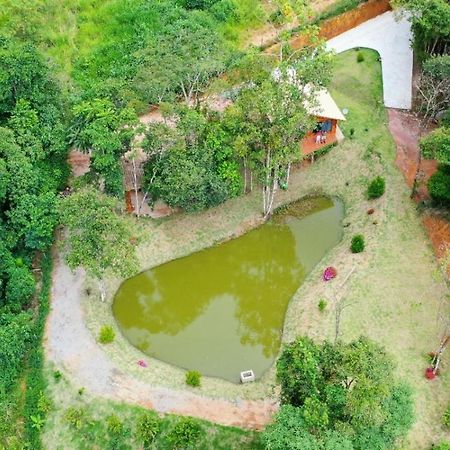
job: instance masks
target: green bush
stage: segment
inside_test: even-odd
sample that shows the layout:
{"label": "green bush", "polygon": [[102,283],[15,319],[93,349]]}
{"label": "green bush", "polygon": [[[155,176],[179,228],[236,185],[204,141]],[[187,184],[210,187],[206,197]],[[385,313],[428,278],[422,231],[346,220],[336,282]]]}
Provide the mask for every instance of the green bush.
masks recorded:
{"label": "green bush", "polygon": [[199,387],[201,383],[201,373],[197,371],[193,370],[186,372],[185,378],[186,384],[193,387]]}
{"label": "green bush", "polygon": [[9,279],[6,286],[5,296],[8,304],[16,306],[20,309],[24,305],[29,302],[35,290],[35,281],[31,272],[27,267],[21,266],[17,266],[9,270]]}
{"label": "green bush", "polygon": [[212,5],[209,10],[216,20],[220,22],[233,21],[237,20],[238,18],[237,6],[234,0],[220,0]]}
{"label": "green bush", "polygon": [[357,62],[359,63],[364,61],[365,59],[364,55],[360,50],[357,54]]}
{"label": "green bush", "polygon": [[430,195],[434,201],[438,202],[443,204],[450,205],[450,166],[440,166],[437,172],[431,176],[428,182],[428,188]]}
{"label": "green bush", "polygon": [[123,433],[123,424],[121,420],[115,415],[113,414],[107,417],[107,426],[108,432],[109,432],[115,435],[119,435]]}
{"label": "green bush", "polygon": [[57,382],[61,379],[63,375],[61,371],[57,370],[53,372],[53,376],[56,382]]}
{"label": "green bush", "polygon": [[443,416],[443,422],[446,427],[450,429],[450,405],[449,405],[446,410]]}
{"label": "green bush", "polygon": [[442,442],[436,446],[434,446],[433,445],[432,450],[450,450],[450,442]]}
{"label": "green bush", "polygon": [[324,299],[320,299],[318,304],[318,308],[320,312],[322,312],[326,309],[327,305],[327,301]]}
{"label": "green bush", "polygon": [[383,177],[378,176],[369,183],[367,194],[369,199],[373,199],[381,197],[384,194],[385,190],[385,181]]}
{"label": "green bush", "polygon": [[47,415],[51,410],[53,406],[51,399],[47,398],[43,392],[41,390],[37,403],[37,407],[38,411],[44,415]]}
{"label": "green bush", "polygon": [[105,344],[113,342],[115,337],[115,332],[111,325],[105,325],[101,327],[98,340],[100,343]]}
{"label": "green bush", "polygon": [[192,448],[200,437],[202,433],[202,428],[199,422],[192,418],[183,418],[168,432],[167,438],[170,443],[174,449],[185,448]]}
{"label": "green bush", "polygon": [[137,429],[137,434],[138,438],[143,442],[145,448],[149,447],[155,440],[161,428],[161,421],[155,412],[147,412],[139,418]]}
{"label": "green bush", "polygon": [[351,249],[352,253],[360,253],[364,250],[365,246],[364,236],[360,234],[353,236],[351,243]]}
{"label": "green bush", "polygon": [[66,411],[64,415],[64,420],[73,428],[80,430],[87,421],[87,417],[86,410],[82,408],[69,407]]}

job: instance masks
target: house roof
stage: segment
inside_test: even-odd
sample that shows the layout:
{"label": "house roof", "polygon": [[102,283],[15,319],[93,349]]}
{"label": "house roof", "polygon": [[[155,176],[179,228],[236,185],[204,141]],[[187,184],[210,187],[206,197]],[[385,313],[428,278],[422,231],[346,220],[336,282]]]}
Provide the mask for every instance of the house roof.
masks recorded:
{"label": "house roof", "polygon": [[289,83],[294,84],[308,96],[312,94],[315,100],[311,101],[305,100],[304,105],[309,114],[338,120],[346,120],[343,114],[331,96],[327,89],[324,88],[313,91],[313,85],[310,83],[306,85],[302,85],[297,79],[296,69],[290,67],[286,69],[285,73],[278,67],[272,71],[272,78],[277,82],[286,81]]}
{"label": "house roof", "polygon": [[307,102],[305,106],[308,112],[313,115],[339,120],[346,120],[345,117],[339,108],[330,94],[326,88],[316,91],[314,104]]}

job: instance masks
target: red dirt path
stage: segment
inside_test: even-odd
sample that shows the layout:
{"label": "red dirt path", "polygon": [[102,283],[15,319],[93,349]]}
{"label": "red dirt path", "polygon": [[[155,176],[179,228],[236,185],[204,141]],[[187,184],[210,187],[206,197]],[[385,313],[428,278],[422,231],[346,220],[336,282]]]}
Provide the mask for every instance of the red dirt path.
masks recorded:
{"label": "red dirt path", "polygon": [[[396,164],[403,174],[407,185],[412,188],[417,169],[419,153],[418,143],[420,130],[420,122],[414,115],[400,110],[388,109],[389,121],[389,128],[397,147]],[[423,223],[432,244],[436,257],[440,259],[446,256],[450,247],[450,224],[445,218],[433,213],[426,213],[423,217]],[[414,198],[417,202],[428,199],[429,197],[426,185],[429,178],[437,169],[437,162],[433,160],[422,160],[420,166],[419,171],[417,191]],[[450,279],[450,263],[447,267],[447,274]]]}

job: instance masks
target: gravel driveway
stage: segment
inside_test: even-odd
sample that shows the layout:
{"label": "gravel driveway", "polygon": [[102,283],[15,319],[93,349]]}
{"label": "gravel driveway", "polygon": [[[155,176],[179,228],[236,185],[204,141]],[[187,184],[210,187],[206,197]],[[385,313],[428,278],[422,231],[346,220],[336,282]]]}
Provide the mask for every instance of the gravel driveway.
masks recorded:
{"label": "gravel driveway", "polygon": [[412,87],[413,53],[411,47],[411,41],[412,37],[410,24],[405,17],[400,19],[392,12],[387,12],[360,25],[328,41],[327,47],[334,50],[338,53],[357,47],[363,47],[376,50],[381,55],[384,93],[384,103],[386,107],[402,109],[411,109]]}

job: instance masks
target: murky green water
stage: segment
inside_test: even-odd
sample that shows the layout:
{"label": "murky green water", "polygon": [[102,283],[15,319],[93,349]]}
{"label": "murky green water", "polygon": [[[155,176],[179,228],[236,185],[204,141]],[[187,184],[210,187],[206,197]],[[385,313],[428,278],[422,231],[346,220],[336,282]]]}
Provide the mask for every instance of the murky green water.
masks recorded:
{"label": "murky green water", "polygon": [[298,201],[266,224],[238,238],[154,268],[125,281],[118,290],[113,305],[113,313],[123,334],[137,348],[151,356],[183,368],[199,370],[204,375],[219,377],[235,382],[239,382],[239,372],[253,368],[257,379],[271,366],[279,349],[284,318],[288,303],[307,275],[329,249],[341,240],[343,207],[339,201],[326,198],[316,198]]}

